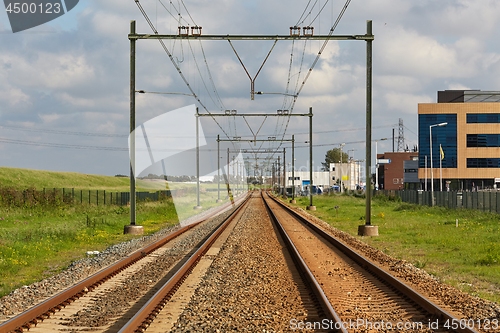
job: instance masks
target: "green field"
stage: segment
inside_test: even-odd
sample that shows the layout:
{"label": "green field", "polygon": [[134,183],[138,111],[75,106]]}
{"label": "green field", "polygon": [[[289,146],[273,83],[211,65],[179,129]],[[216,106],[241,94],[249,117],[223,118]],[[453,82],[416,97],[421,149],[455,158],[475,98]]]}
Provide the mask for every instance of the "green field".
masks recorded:
{"label": "green field", "polygon": [[[121,191],[125,192],[130,190],[130,183],[128,177],[117,177],[94,175],[84,174],[72,172],[61,172],[45,171],[0,167],[0,187],[14,187],[20,189],[34,188],[39,190],[45,188],[70,188],[115,191]],[[165,186],[153,181],[137,179],[136,186],[138,191],[159,190],[165,190]]]}
{"label": "green field", "polygon": [[[407,261],[437,277],[442,281],[468,293],[500,303],[500,244],[498,240],[500,229],[500,215],[472,210],[452,210],[440,207],[419,206],[390,200],[385,197],[375,197],[372,203],[371,224],[379,227],[379,237],[363,237],[357,236],[358,225],[364,224],[365,208],[365,199],[344,195],[314,196],[313,202],[317,209],[316,211],[308,211],[336,228],[348,233],[393,257]],[[305,208],[309,203],[309,198],[303,197],[297,199],[297,206]]]}

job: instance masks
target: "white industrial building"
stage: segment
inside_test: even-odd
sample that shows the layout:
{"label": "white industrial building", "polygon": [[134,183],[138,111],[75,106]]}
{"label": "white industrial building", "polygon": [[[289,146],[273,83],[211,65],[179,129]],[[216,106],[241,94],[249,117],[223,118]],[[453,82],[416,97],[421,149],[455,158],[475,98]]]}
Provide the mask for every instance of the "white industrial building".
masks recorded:
{"label": "white industrial building", "polygon": [[[354,190],[363,185],[361,177],[362,175],[362,171],[361,162],[357,161],[351,161],[346,163],[330,163],[330,171],[319,171],[313,172],[313,186],[321,189],[322,192],[330,190],[332,188],[340,189],[340,180],[342,180],[343,189]],[[292,171],[286,171],[285,181],[282,177],[279,180],[280,187],[291,188],[294,183],[297,192],[309,190],[310,180],[310,171],[295,171],[294,174],[295,179],[292,183]]]}
{"label": "white industrial building", "polygon": [[343,189],[352,190],[357,190],[358,186],[362,186],[361,171],[361,161],[350,161],[346,163],[330,163],[330,176],[329,178],[330,182],[330,186],[340,186],[342,180]]}
{"label": "white industrial building", "polygon": [[[294,171],[294,176],[296,180],[292,181],[292,172],[287,170],[285,180],[285,187],[291,188],[293,183],[298,191],[303,190],[301,191],[309,190],[310,180],[310,171]],[[313,185],[322,189],[322,191],[330,187],[330,173],[327,171],[320,172],[313,172]]]}

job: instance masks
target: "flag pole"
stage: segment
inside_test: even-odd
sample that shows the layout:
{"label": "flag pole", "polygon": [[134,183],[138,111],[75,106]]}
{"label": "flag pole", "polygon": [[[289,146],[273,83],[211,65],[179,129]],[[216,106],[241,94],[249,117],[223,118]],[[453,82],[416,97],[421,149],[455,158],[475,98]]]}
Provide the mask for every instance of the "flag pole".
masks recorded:
{"label": "flag pole", "polygon": [[443,152],[441,144],[440,145],[440,190],[442,193],[442,161],[444,157],[444,152]]}
{"label": "flag pole", "polygon": [[425,155],[425,179],[424,186],[426,192],[427,190],[427,155]]}

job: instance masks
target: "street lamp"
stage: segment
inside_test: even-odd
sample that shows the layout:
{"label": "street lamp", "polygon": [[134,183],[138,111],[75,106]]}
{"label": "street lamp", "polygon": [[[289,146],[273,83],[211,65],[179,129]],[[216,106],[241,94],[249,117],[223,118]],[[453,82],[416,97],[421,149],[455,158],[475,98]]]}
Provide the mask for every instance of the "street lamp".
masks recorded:
{"label": "street lamp", "polygon": [[429,126],[430,136],[430,166],[431,172],[430,170],[431,176],[431,206],[434,206],[434,193],[433,174],[433,165],[432,146],[432,127],[440,127],[445,126],[449,123],[446,122],[441,123],[432,125]]}
{"label": "street lamp", "polygon": [[388,139],[386,138],[382,138],[378,140],[375,140],[376,156],[375,154],[376,159],[375,164],[376,169],[375,172],[375,190],[377,190],[379,189],[378,176],[378,171],[379,167],[378,160],[378,141],[383,141]]}
{"label": "street lamp", "polygon": [[350,159],[351,161],[350,152],[353,152],[357,150],[355,149],[349,149],[348,152],[348,163]]}

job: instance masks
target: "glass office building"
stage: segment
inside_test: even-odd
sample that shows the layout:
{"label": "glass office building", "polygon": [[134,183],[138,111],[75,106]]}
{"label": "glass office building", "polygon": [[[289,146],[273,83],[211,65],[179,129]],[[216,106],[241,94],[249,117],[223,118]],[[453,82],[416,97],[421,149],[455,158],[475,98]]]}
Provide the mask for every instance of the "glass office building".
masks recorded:
{"label": "glass office building", "polygon": [[[419,145],[418,175],[421,182],[422,189],[430,189],[431,173],[431,149],[432,151],[432,176],[434,183],[434,190],[440,190],[440,183],[444,190],[473,190],[500,188],[500,92],[484,92],[475,90],[465,91],[450,90],[438,92],[438,103],[426,103],[418,105]],[[432,143],[430,140],[432,130]]]}

